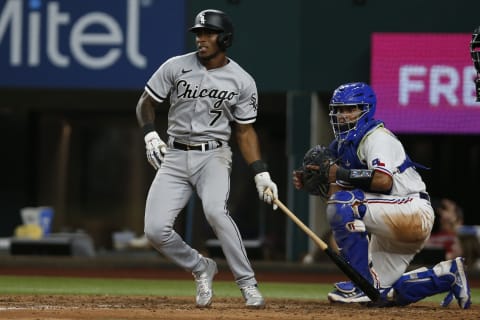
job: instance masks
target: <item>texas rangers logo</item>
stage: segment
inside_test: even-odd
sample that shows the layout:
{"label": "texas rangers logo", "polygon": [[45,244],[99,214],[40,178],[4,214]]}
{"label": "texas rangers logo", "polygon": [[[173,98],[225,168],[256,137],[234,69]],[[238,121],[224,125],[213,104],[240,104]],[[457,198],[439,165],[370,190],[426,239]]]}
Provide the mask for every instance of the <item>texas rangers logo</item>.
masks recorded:
{"label": "texas rangers logo", "polygon": [[377,158],[372,161],[372,165],[375,167],[385,167],[385,163],[381,162],[379,158]]}
{"label": "texas rangers logo", "polygon": [[200,16],[200,24],[204,25],[206,23],[205,14],[206,13],[202,13]]}

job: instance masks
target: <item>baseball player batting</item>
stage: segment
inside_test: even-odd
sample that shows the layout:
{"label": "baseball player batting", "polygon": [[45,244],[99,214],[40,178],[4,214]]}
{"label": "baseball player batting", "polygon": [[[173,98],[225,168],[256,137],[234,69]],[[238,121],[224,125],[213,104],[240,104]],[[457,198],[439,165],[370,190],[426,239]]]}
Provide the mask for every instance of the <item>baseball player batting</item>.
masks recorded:
{"label": "baseball player batting", "polygon": [[[293,173],[293,184],[298,189],[306,188],[309,193],[323,195],[327,200],[327,215],[336,243],[347,262],[361,274],[363,278],[380,289],[380,298],[375,302],[381,306],[407,305],[439,293],[448,293],[441,305],[447,306],[454,297],[461,309],[469,308],[471,303],[470,291],[465,272],[465,266],[462,257],[438,263],[432,268],[421,268],[405,273],[416,253],[422,249],[430,234],[434,219],[434,213],[426,187],[417,169],[424,167],[412,161],[406,153],[402,144],[384,125],[382,121],[374,119],[377,102],[375,92],[366,83],[348,83],[340,86],[334,91],[330,104],[330,118],[335,138],[328,148],[313,147],[306,155],[303,169]],[[337,282],[333,291],[328,294],[329,301],[345,303],[367,303],[371,300],[354,282]],[[325,153],[331,153],[337,161],[330,161]],[[327,187],[317,188],[319,183],[325,183]]]}
{"label": "baseball player batting", "polygon": [[[196,16],[194,25],[189,30],[195,34],[197,51],[170,58],[158,68],[148,81],[136,107],[137,119],[143,130],[148,161],[157,171],[147,196],[145,215],[145,234],[152,246],[179,266],[193,274],[196,284],[196,306],[207,307],[212,303],[213,292],[212,283],[218,268],[215,261],[202,255],[183,241],[173,228],[174,222],[181,210],[185,207],[193,192],[197,193],[202,203],[205,216],[219,240],[226,259],[248,307],[264,308],[265,301],[257,286],[257,281],[248,259],[244,245],[235,221],[230,216],[227,203],[230,191],[230,176],[232,164],[232,152],[228,143],[233,123],[240,151],[252,170],[260,199],[276,207],[273,202],[277,197],[277,186],[271,179],[265,163],[261,160],[259,142],[253,124],[256,120],[258,108],[258,95],[255,81],[242,67],[226,55],[226,49],[232,45],[234,32],[231,20],[225,13],[217,10],[204,10]],[[161,139],[154,126],[155,108],[169,98],[168,126],[166,142]],[[274,193],[267,193],[269,189]]]}

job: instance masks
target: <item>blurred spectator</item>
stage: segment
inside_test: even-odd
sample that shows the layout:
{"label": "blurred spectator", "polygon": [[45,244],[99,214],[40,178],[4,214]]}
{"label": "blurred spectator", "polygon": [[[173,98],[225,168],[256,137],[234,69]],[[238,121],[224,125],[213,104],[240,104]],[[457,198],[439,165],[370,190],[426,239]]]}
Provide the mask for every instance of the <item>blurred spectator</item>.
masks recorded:
{"label": "blurred spectator", "polygon": [[464,216],[462,208],[458,204],[452,200],[447,198],[442,198],[434,207],[436,215],[436,222],[429,241],[425,247],[428,248],[441,248],[445,250],[445,259],[453,259],[462,255],[465,259],[465,264],[474,269],[480,270],[480,226],[476,225],[464,225]]}
{"label": "blurred spectator", "polygon": [[456,258],[463,255],[462,246],[457,235],[458,229],[462,226],[464,221],[463,210],[457,203],[452,200],[447,198],[443,198],[439,202],[437,206],[434,206],[436,217],[438,224],[438,229],[433,231],[426,247],[434,247],[443,248],[445,251],[445,259],[447,260]]}
{"label": "blurred spectator", "polygon": [[473,269],[480,270],[480,225],[463,225],[457,230],[457,234],[461,244],[463,251],[463,256],[465,260],[466,265],[473,268]]}

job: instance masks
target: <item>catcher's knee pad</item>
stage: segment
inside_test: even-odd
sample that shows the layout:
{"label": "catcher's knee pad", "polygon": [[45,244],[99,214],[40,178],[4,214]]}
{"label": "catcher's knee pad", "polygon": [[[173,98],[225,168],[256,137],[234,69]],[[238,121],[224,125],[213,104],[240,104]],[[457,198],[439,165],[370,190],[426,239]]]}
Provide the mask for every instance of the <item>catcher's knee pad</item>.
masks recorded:
{"label": "catcher's knee pad", "polygon": [[365,214],[366,210],[366,206],[361,202],[365,199],[364,193],[360,190],[356,189],[351,191],[339,191],[333,194],[328,201],[327,208],[327,217],[332,229],[341,228],[345,228],[351,232],[365,232],[365,225],[361,220]]}
{"label": "catcher's knee pad", "polygon": [[348,262],[368,280],[373,281],[370,271],[368,257],[368,239],[365,225],[361,218],[365,215],[366,207],[361,202],[364,198],[364,194],[359,190],[341,191],[337,192],[329,199],[327,207],[327,217],[334,235],[335,240],[342,254]]}

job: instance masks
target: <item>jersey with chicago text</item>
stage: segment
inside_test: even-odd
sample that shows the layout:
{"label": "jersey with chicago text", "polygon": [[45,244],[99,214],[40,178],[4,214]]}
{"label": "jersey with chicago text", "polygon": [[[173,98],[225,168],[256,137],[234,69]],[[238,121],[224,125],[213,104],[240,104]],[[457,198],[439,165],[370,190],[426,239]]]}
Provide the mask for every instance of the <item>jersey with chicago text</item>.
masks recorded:
{"label": "jersey with chicago text", "polygon": [[170,107],[168,115],[168,135],[183,141],[195,143],[206,142],[210,140],[216,140],[229,141],[231,133],[230,122],[246,124],[255,122],[257,116],[258,96],[255,80],[240,66],[236,62],[229,58],[229,63],[222,67],[208,70],[200,63],[194,51],[187,54],[170,58],[160,66],[147,82],[145,89],[156,101],[162,102],[169,97]]}

